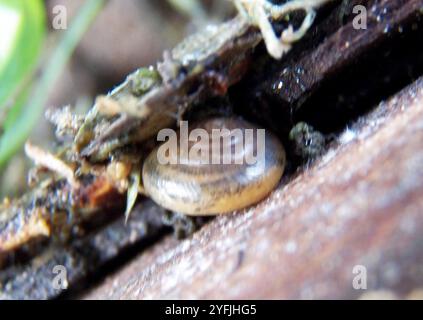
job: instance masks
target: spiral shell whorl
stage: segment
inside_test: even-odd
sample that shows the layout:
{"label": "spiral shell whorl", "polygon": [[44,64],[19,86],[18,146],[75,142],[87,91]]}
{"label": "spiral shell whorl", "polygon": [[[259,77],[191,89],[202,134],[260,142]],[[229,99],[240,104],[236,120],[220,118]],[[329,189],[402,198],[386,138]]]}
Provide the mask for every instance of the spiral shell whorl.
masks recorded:
{"label": "spiral shell whorl", "polygon": [[[274,189],[282,176],[285,164],[285,152],[280,142],[273,134],[266,129],[263,133],[265,143],[262,156],[257,156],[255,161],[246,163],[261,151],[258,147],[260,142],[257,127],[239,118],[214,118],[199,122],[190,129],[190,134],[196,129],[204,129],[202,133],[207,133],[209,137],[213,137],[213,129],[229,129],[231,133],[237,132],[243,135],[233,135],[231,139],[212,139],[208,140],[202,139],[192,141],[185,136],[178,136],[178,144],[177,153],[169,155],[172,164],[161,164],[158,160],[157,153],[160,147],[155,148],[145,160],[142,173],[144,187],[149,196],[158,204],[168,209],[190,215],[209,215],[227,213],[247,207],[261,200]],[[224,163],[224,157],[230,149],[232,162]],[[204,153],[189,152],[194,147],[200,148]],[[208,163],[202,163],[205,155],[208,155]],[[247,129],[252,129],[253,134],[248,136]],[[216,156],[216,150],[220,150],[219,156]],[[180,160],[186,156],[185,162]],[[186,149],[181,146],[185,143]],[[215,143],[220,140],[220,145]],[[213,160],[219,163],[213,164]]]}

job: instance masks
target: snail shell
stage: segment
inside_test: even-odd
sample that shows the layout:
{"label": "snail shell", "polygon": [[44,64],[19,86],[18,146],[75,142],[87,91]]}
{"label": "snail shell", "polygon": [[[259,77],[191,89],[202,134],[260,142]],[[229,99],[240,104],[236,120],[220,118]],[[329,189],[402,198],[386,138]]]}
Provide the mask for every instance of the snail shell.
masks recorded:
{"label": "snail shell", "polygon": [[[277,138],[267,130],[261,129],[263,139],[259,138],[258,127],[239,118],[214,118],[200,122],[191,128],[189,139],[181,134],[177,139],[178,145],[175,152],[167,152],[169,163],[163,165],[158,158],[161,146],[153,150],[144,162],[142,173],[143,183],[146,193],[158,204],[170,210],[190,215],[209,215],[227,213],[247,207],[261,200],[274,189],[282,176],[285,165],[285,150]],[[191,137],[192,129],[203,128],[209,137],[213,136],[214,129],[228,128],[232,134],[238,128],[238,133],[242,132],[242,139],[235,135],[230,139],[201,139],[193,140]],[[204,154],[200,152],[191,152],[184,163],[181,159],[192,147],[203,148]],[[232,158],[230,163],[224,163],[224,156],[230,151]],[[208,157],[208,163],[202,162],[202,155]],[[264,149],[259,147],[260,142],[264,142]],[[185,143],[189,149],[180,147]],[[251,156],[256,156],[255,161],[251,161]],[[220,149],[220,154],[212,153]],[[248,130],[254,134],[248,135]]]}

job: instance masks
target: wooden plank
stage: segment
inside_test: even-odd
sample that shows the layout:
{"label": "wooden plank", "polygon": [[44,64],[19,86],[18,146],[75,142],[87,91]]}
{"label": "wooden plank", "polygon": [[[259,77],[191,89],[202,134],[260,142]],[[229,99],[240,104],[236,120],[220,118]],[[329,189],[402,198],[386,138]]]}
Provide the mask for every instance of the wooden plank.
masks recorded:
{"label": "wooden plank", "polygon": [[[368,297],[376,290],[388,290],[389,294],[402,298],[417,294],[423,286],[423,247],[423,124],[423,77],[386,102],[381,104],[369,115],[360,119],[347,131],[341,135],[327,153],[309,169],[286,181],[264,202],[242,213],[218,217],[190,238],[182,242],[169,238],[148,250],[83,297],[87,299],[192,298],[241,299],[248,298],[359,298],[366,292]],[[356,265],[363,265],[367,271],[367,290],[355,290],[352,284],[354,277],[353,270]]]}
{"label": "wooden plank", "polygon": [[[423,5],[423,0],[376,0],[364,2],[367,9],[367,29],[356,29],[352,20],[340,28],[324,41],[316,48],[312,48],[302,54],[299,59],[290,59],[280,66],[273,77],[260,85],[263,90],[277,96],[281,103],[288,105],[299,101],[318,88],[322,81],[332,76],[360,57],[364,53],[375,47],[379,43],[391,37],[393,32],[398,32],[399,27],[406,24],[411,20],[416,21],[416,16],[421,15],[421,9]],[[285,73],[284,70],[291,70]]]}

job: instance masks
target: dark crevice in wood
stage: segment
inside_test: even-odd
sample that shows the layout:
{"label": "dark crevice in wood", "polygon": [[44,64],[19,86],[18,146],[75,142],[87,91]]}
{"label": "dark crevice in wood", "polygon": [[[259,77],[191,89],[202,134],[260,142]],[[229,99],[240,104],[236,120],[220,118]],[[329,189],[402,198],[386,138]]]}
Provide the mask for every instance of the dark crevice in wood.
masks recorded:
{"label": "dark crevice in wood", "polygon": [[[393,1],[353,1],[347,6],[343,3],[324,20],[297,46],[280,62],[268,59],[261,64],[257,63],[254,69],[237,85],[230,91],[231,99],[237,112],[278,132],[284,141],[293,124],[299,121],[306,121],[325,133],[331,133],[340,129],[414,80],[423,73],[423,64],[421,34],[423,25],[421,9],[423,5],[423,0]],[[353,4],[366,4],[368,12],[368,28],[364,30],[356,30],[353,25],[353,15],[351,11]],[[333,27],[340,25],[339,29],[334,32]]]}

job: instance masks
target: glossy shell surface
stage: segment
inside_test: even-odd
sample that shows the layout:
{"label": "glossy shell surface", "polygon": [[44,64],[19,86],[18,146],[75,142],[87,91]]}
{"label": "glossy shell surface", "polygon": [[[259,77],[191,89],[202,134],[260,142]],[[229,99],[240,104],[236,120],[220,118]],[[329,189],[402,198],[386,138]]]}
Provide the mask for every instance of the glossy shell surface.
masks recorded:
{"label": "glossy shell surface", "polygon": [[[253,144],[245,138],[241,152],[236,148],[237,138],[230,139],[230,147],[222,138],[220,146],[220,162],[212,165],[213,154],[212,139],[206,142],[202,138],[195,141],[188,140],[188,151],[200,143],[209,154],[209,163],[200,162],[200,156],[189,156],[186,163],[181,164],[181,156],[185,151],[180,147],[184,142],[182,135],[178,136],[178,151],[169,157],[173,159],[167,164],[160,163],[157,156],[160,146],[152,151],[144,163],[142,176],[145,190],[152,199],[160,205],[170,210],[190,215],[210,215],[226,213],[242,209],[256,203],[261,200],[273,190],[282,176],[285,165],[285,151],[278,139],[268,130],[264,130],[265,141],[262,156],[257,156],[255,161],[246,161],[247,157],[258,154],[258,142],[262,141],[258,137],[256,126],[238,118],[214,118],[197,123],[192,129],[203,128],[211,138],[213,129],[227,128],[232,133],[234,129],[240,129],[247,138],[246,129],[253,129]],[[224,151],[231,150],[232,158],[232,163],[223,164]],[[243,159],[238,162],[234,159]]]}

